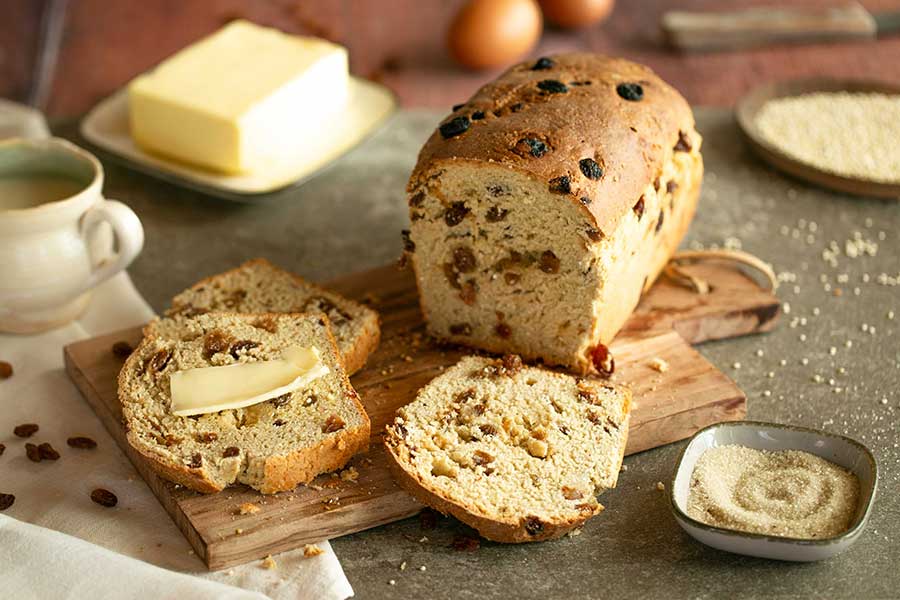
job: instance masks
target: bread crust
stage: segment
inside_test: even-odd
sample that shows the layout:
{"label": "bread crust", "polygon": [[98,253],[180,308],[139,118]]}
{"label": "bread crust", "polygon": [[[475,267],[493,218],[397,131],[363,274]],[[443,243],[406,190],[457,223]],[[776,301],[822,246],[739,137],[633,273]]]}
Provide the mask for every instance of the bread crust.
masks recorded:
{"label": "bread crust", "polygon": [[[282,455],[269,456],[264,461],[262,482],[257,489],[265,495],[293,489],[298,485],[308,483],[318,475],[341,468],[356,454],[367,450],[369,446],[371,423],[357,393],[350,383],[347,375],[343,372],[341,383],[345,393],[363,417],[363,424],[353,429],[344,429],[313,446]],[[211,477],[205,466],[195,468],[181,464],[176,464],[150,451],[130,429],[124,419],[128,444],[146,459],[148,466],[162,478],[202,493],[217,493],[226,487]],[[125,377],[129,369],[135,369],[143,354],[144,348],[160,338],[151,334],[145,337],[125,362],[119,373],[117,380],[120,402],[125,403]],[[332,350],[336,356],[341,357],[329,325],[325,330]],[[291,313],[261,313],[259,317],[291,317]],[[328,324],[327,315],[319,315]],[[234,313],[220,313],[227,316]]]}
{"label": "bread crust", "polygon": [[[324,295],[339,296],[343,301],[353,305],[367,316],[362,328],[362,334],[349,351],[340,353],[348,376],[363,368],[369,356],[373,353],[380,343],[380,316],[377,312],[366,306],[309,281],[292,272],[282,269],[265,258],[259,257],[247,261],[236,267],[223,272],[203,278],[177,295],[195,291],[199,288],[207,286],[216,281],[233,275],[245,269],[251,269],[258,266],[279,270],[288,275],[297,282]],[[144,335],[148,335],[152,330],[152,323],[144,328]],[[179,307],[173,305],[166,311],[167,315]]]}
{"label": "bread crust", "polygon": [[[688,134],[694,131],[694,120],[690,107],[681,95],[647,67],[627,60],[590,53],[568,53],[549,57],[554,63],[550,69],[534,70],[532,61],[515,65],[494,81],[479,89],[471,99],[450,116],[470,118],[468,130],[445,140],[439,130],[433,133],[421,150],[408,185],[408,193],[415,194],[440,172],[442,167],[455,161],[490,162],[510,168],[545,183],[562,176],[569,176],[571,191],[560,196],[581,209],[599,231],[607,234],[616,228],[621,218],[633,207],[645,188],[661,172],[664,162],[679,140],[679,131]],[[617,91],[619,83],[638,83],[644,92],[640,101],[625,100]],[[541,140],[549,149],[539,157],[521,150],[520,141],[525,138]],[[590,157],[602,168],[603,176],[598,179],[588,178],[581,170],[579,160]],[[538,86],[546,79],[566,84],[567,92],[549,93]],[[482,119],[470,120],[474,113],[483,113]]]}

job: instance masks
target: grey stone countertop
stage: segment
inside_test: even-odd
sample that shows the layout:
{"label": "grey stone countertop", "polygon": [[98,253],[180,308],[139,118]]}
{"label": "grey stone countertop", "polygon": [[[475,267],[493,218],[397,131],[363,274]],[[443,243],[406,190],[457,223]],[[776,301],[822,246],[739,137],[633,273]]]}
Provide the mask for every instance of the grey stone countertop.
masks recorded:
{"label": "grey stone countertop", "polygon": [[[587,523],[580,535],[540,544],[502,545],[483,541],[476,551],[458,551],[450,547],[455,536],[472,532],[451,518],[438,518],[435,526],[414,518],[332,541],[358,598],[465,598],[712,597],[801,596],[879,598],[900,596],[900,318],[900,204],[828,193],[777,174],[751,157],[729,112],[702,108],[696,112],[706,165],[702,201],[685,245],[739,246],[771,262],[779,274],[785,313],[772,333],[701,345],[700,351],[743,387],[749,398],[749,418],[805,426],[848,435],[866,444],[876,454],[881,476],[878,496],[866,533],[849,552],[818,564],[783,563],[728,554],[705,547],[683,533],[670,512],[667,493],[657,489],[657,482],[669,483],[683,442],[628,457],[617,488],[600,497],[607,510]],[[399,231],[408,225],[404,188],[419,148],[441,115],[431,112],[398,113],[378,134],[303,186],[261,201],[242,205],[204,196],[136,173],[107,161],[106,196],[124,201],[138,213],[146,229],[146,249],[129,270],[137,286],[156,310],[161,310],[170,297],[199,278],[236,265],[242,260],[261,255],[314,280],[321,280],[395,261],[401,249]]]}

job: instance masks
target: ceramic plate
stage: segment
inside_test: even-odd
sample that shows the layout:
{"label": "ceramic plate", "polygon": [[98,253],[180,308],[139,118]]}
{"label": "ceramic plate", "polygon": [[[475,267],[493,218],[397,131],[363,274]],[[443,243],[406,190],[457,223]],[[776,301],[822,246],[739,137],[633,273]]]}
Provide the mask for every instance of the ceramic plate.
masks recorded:
{"label": "ceramic plate", "polygon": [[137,170],[168,181],[231,200],[250,201],[256,196],[270,193],[301,183],[354,147],[377,128],[395,110],[397,103],[394,94],[383,86],[367,80],[351,77],[349,98],[347,109],[336,116],[328,129],[332,135],[298,145],[295,153],[256,172],[237,175],[222,174],[178,162],[145,151],[134,143],[129,132],[127,90],[123,89],[102,101],[81,122],[81,134],[87,141]]}
{"label": "ceramic plate", "polygon": [[[878,476],[874,457],[866,447],[850,438],[809,429],[775,424],[744,421],[716,424],[702,429],[692,437],[682,454],[670,487],[670,501],[676,520],[687,533],[702,543],[721,550],[752,556],[782,560],[807,562],[824,559],[846,550],[861,536],[869,517],[876,492]],[[698,459],[707,449],[725,445],[740,445],[763,450],[802,450],[819,456],[846,468],[858,477],[860,484],[860,496],[856,513],[847,531],[832,538],[812,540],[770,536],[710,526],[687,515],[687,507],[691,476]]]}

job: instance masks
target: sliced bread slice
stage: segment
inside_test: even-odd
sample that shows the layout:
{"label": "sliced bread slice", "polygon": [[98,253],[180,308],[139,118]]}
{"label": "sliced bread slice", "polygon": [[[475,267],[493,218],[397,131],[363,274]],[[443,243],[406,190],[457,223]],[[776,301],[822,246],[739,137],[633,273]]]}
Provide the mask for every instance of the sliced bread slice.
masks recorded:
{"label": "sliced bread slice", "polygon": [[539,368],[523,366],[519,356],[509,355],[500,360],[470,355],[422,388],[413,402],[398,411],[393,423],[388,425],[385,440],[390,466],[399,484],[421,502],[468,524],[489,540],[514,543],[546,540],[561,536],[602,510],[594,495],[615,486],[624,453],[629,423],[630,391],[601,381],[580,378]]}
{"label": "sliced bread slice", "polygon": [[[146,337],[125,363],[118,377],[118,390],[129,443],[146,458],[162,477],[204,493],[216,492],[233,483],[244,483],[266,494],[288,490],[312,480],[316,475],[342,467],[355,454],[368,448],[370,423],[356,393],[349,383],[325,316],[305,314],[236,315],[228,312],[160,321],[153,334]],[[171,414],[170,376],[185,369],[278,359],[287,348],[298,345],[317,348],[329,372],[305,388],[280,397],[243,408],[186,417]]]}
{"label": "sliced bread slice", "polygon": [[[189,316],[210,312],[259,313],[322,313],[327,314],[348,375],[359,371],[378,344],[380,336],[379,318],[376,311],[309,282],[294,274],[280,268],[264,259],[259,258],[246,262],[234,269],[202,280],[173,298],[171,308],[166,311],[166,316]],[[155,329],[152,322],[145,331],[145,335],[152,335]]]}

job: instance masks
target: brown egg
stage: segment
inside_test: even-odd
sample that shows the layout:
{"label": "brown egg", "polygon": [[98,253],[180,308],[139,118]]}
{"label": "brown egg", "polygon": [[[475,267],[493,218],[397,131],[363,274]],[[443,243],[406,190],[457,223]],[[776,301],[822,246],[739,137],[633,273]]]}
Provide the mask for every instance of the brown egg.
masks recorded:
{"label": "brown egg", "polygon": [[450,52],[459,63],[474,69],[492,68],[506,65],[526,55],[539,40],[542,29],[542,17],[536,0],[470,0],[460,11],[451,25],[448,34],[448,44]]}
{"label": "brown egg", "polygon": [[550,22],[558,26],[566,28],[579,28],[595,24],[607,18],[614,8],[615,0],[539,0],[544,17]]}

